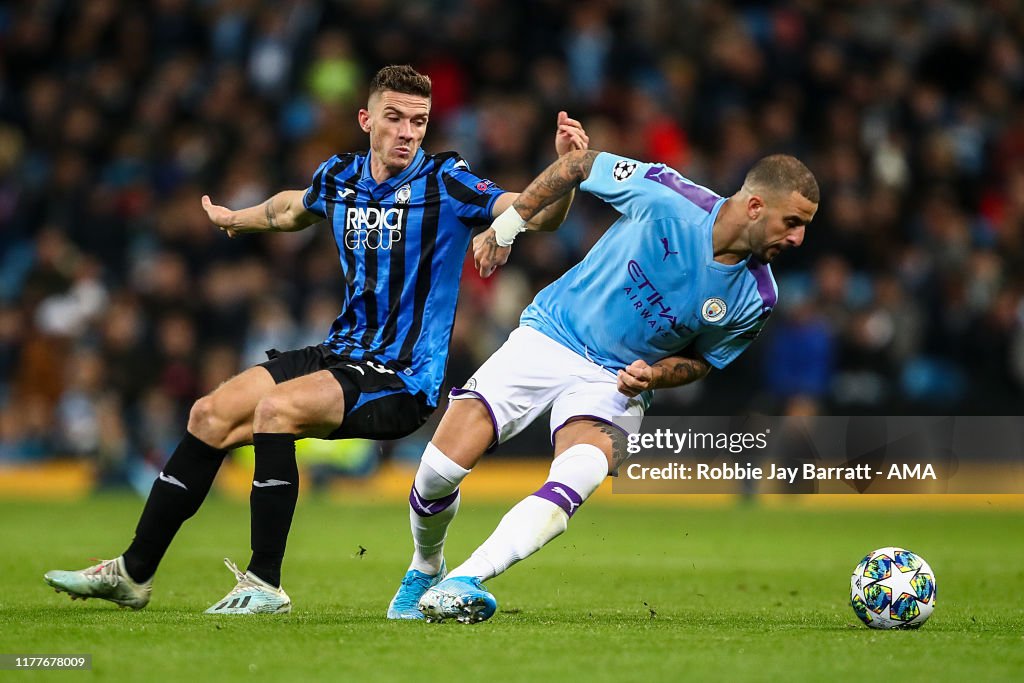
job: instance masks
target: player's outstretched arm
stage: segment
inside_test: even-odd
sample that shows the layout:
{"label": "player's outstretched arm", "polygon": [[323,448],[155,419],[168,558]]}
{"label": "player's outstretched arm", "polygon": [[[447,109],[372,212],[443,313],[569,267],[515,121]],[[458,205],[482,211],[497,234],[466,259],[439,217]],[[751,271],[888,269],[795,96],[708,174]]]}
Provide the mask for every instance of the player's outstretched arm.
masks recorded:
{"label": "player's outstretched arm", "polygon": [[306,210],[303,201],[304,190],[291,190],[279,192],[260,205],[234,211],[223,206],[213,204],[208,195],[202,196],[202,205],[211,222],[227,233],[230,238],[238,234],[269,231],[278,232],[288,232],[301,230],[322,220],[320,216]]}
{"label": "player's outstretched arm", "polygon": [[[490,228],[476,237],[473,242],[474,262],[482,277],[487,277],[499,266],[506,262],[515,236],[526,229],[546,230],[555,228],[534,227],[538,221],[546,223],[545,214],[549,213],[556,227],[564,220],[576,187],[588,177],[595,159],[600,152],[583,149],[575,149],[564,154],[544,171],[519,195],[504,194],[495,202],[497,217]],[[509,206],[509,199],[515,199]]]}
{"label": "player's outstretched arm", "polygon": [[588,150],[574,150],[563,155],[542,172],[516,199],[512,206],[521,219],[527,223],[533,219],[546,207],[571,194],[589,175],[594,162],[600,151]]}
{"label": "player's outstretched arm", "polygon": [[630,366],[618,371],[618,391],[627,396],[632,397],[648,390],[681,386],[700,380],[707,375],[711,367],[709,363],[702,358],[692,358],[684,356],[672,356],[660,360],[651,366],[642,360],[634,361]]}

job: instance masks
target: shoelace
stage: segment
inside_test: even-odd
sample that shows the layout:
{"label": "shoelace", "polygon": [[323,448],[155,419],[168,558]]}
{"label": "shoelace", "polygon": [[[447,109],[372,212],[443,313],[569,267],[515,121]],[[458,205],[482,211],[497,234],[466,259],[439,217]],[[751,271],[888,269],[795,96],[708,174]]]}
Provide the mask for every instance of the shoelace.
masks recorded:
{"label": "shoelace", "polygon": [[243,572],[228,558],[224,558],[225,565],[232,571],[238,582],[234,588],[229,592],[227,597],[251,588],[256,588],[262,590],[272,590],[267,587],[252,580],[247,574]]}
{"label": "shoelace", "polygon": [[83,573],[87,578],[96,580],[107,584],[111,586],[116,586],[120,580],[120,575],[117,570],[117,560],[106,560],[85,570]]}
{"label": "shoelace", "polygon": [[251,579],[247,577],[246,572],[239,568],[238,565],[225,557],[223,562],[239,582],[231,591],[228,595],[232,595],[256,586]]}

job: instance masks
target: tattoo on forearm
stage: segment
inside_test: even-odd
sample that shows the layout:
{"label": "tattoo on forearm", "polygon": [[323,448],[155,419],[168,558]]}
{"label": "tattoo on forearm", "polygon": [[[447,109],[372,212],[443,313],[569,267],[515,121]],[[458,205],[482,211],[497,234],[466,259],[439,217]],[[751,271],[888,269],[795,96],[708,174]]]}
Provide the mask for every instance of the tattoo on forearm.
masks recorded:
{"label": "tattoo on forearm", "polygon": [[587,150],[582,152],[566,154],[553,163],[524,190],[516,200],[515,207],[520,214],[527,216],[527,220],[534,217],[544,208],[568,193],[587,177],[599,152],[595,150]]}
{"label": "tattoo on forearm", "polygon": [[265,215],[268,226],[271,230],[279,230],[280,228],[277,219],[277,213],[274,207],[273,198],[269,198],[265,203]]}
{"label": "tattoo on forearm", "polygon": [[662,377],[659,383],[665,388],[685,385],[701,379],[708,373],[710,366],[706,361],[687,358],[678,358],[668,363],[656,365],[661,369]]}

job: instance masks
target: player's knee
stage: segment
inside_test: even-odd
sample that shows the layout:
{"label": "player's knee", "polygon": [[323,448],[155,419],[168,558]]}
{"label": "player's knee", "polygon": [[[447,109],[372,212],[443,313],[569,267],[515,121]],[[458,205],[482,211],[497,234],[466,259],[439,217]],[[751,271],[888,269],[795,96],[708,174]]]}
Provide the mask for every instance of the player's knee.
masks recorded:
{"label": "player's knee", "polygon": [[483,401],[472,399],[460,399],[451,401],[442,421],[431,440],[432,444],[441,451],[450,459],[466,469],[472,469],[497,438],[492,417]]}
{"label": "player's knee", "polygon": [[462,398],[451,402],[448,410],[456,414],[463,423],[477,425],[484,427],[492,427],[492,422],[491,415],[486,405],[483,400],[474,398]]}
{"label": "player's knee", "polygon": [[210,395],[206,395],[197,400],[190,409],[187,429],[194,436],[205,443],[215,448],[226,448],[233,425],[217,412],[216,400]]}
{"label": "player's knee", "polygon": [[290,433],[297,434],[302,429],[295,418],[293,407],[287,397],[272,393],[260,399],[256,406],[253,421],[253,431],[257,433]]}

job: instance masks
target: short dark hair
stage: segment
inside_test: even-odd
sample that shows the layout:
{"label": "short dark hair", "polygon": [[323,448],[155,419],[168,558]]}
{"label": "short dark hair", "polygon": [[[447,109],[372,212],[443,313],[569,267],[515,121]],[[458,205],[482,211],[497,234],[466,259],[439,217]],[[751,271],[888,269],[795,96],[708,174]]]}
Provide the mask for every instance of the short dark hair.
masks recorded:
{"label": "short dark hair", "polygon": [[419,73],[409,65],[390,65],[382,68],[372,78],[369,88],[369,96],[385,90],[428,98],[431,98],[431,81],[429,77]]}
{"label": "short dark hair", "polygon": [[793,156],[782,154],[775,154],[763,158],[754,165],[747,174],[744,181],[744,187],[751,191],[755,190],[786,193],[796,191],[810,201],[816,204],[820,202],[820,194],[817,182],[812,172],[799,160]]}

